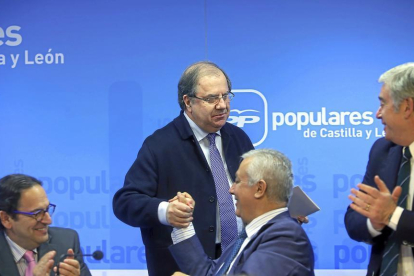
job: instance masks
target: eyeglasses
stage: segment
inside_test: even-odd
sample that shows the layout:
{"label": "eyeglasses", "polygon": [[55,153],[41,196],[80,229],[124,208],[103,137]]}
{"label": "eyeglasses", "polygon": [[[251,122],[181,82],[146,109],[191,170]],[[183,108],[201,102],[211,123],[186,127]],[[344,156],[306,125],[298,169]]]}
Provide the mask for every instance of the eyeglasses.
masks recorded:
{"label": "eyeglasses", "polygon": [[37,210],[33,212],[29,212],[17,211],[17,210],[12,212],[16,214],[20,214],[32,217],[33,218],[38,222],[42,221],[46,213],[49,213],[49,216],[52,216],[55,210],[56,206],[55,204],[49,204],[49,205],[46,209],[42,210]]}
{"label": "eyeglasses", "polygon": [[195,96],[188,96],[190,97],[199,99],[208,103],[211,104],[217,105],[220,101],[220,99],[223,99],[224,102],[229,102],[234,98],[234,94],[231,92],[224,94],[220,97],[221,96],[211,96],[203,98],[198,97],[194,95]]}

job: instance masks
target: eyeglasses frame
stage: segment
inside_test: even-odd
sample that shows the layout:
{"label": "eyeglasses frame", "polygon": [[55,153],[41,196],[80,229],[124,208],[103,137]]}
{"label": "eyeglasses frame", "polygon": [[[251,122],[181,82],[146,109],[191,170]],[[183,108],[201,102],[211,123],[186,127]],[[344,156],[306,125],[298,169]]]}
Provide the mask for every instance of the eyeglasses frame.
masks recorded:
{"label": "eyeglasses frame", "polygon": [[[31,217],[37,221],[38,222],[42,221],[47,212],[50,215],[48,216],[52,216],[55,210],[56,206],[57,205],[53,204],[50,203],[48,207],[45,209],[38,210],[34,212],[25,212],[16,210],[12,212],[15,214],[20,214],[25,215]],[[36,218],[37,215],[42,212],[43,212],[43,215],[40,219]],[[52,212],[49,212],[49,211],[52,207]]]}
{"label": "eyeglasses frame", "polygon": [[[220,102],[220,101],[222,98],[224,102],[229,102],[236,96],[230,91],[220,97],[218,96],[210,97],[206,97],[204,98],[198,97],[194,95],[186,95],[191,98],[195,98],[203,101],[209,104],[216,105]],[[212,98],[215,98],[216,100],[216,101],[212,103],[207,100]]]}

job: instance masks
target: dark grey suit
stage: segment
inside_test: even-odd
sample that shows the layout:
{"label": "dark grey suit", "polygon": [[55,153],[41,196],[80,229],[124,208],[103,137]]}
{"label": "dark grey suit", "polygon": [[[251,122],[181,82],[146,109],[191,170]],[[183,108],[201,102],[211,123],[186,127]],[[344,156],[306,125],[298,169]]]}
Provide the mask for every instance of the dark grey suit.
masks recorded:
{"label": "dark grey suit", "polygon": [[[55,227],[49,227],[49,240],[38,247],[38,261],[49,251],[55,250],[56,254],[54,258],[55,265],[58,263],[61,255],[66,254],[68,249],[72,248],[75,254],[81,254],[79,236],[75,230]],[[0,230],[0,276],[20,276],[19,272],[16,265],[10,248],[2,230]],[[78,258],[81,268],[81,276],[92,276],[87,266],[84,262],[82,256]],[[55,274],[52,269],[50,275],[54,276]]]}

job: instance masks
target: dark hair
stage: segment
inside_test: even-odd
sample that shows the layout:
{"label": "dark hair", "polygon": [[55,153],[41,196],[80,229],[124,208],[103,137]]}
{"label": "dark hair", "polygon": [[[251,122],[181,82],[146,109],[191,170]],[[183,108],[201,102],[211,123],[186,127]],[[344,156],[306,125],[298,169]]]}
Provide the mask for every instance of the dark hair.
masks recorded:
{"label": "dark hair", "polygon": [[181,77],[178,84],[178,102],[182,110],[185,110],[185,105],[183,101],[183,95],[195,96],[197,91],[196,90],[197,85],[200,78],[205,76],[216,75],[220,72],[225,76],[227,83],[229,91],[231,91],[231,82],[228,76],[220,67],[215,64],[211,62],[206,61],[202,61],[193,64],[188,67],[184,72]]}
{"label": "dark hair", "polygon": [[[5,212],[11,216],[14,220],[16,218],[16,214],[13,213],[13,211],[17,210],[22,191],[23,191],[37,185],[43,186],[41,182],[35,178],[27,175],[21,174],[10,174],[12,175],[7,175],[0,179],[0,210]],[[0,222],[0,229],[4,229],[4,226]]]}

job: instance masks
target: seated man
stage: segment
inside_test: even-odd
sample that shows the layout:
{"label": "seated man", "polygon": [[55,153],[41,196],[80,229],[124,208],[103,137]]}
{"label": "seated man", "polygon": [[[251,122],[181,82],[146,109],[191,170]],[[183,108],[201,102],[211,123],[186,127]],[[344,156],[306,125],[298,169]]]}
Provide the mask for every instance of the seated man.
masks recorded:
{"label": "seated man", "polygon": [[[291,162],[282,154],[274,150],[261,149],[249,151],[242,156],[244,158],[236,174],[236,179],[230,189],[230,193],[236,198],[236,215],[242,219],[245,227],[238,239],[225,250],[220,258],[212,261],[204,252],[191,223],[185,228],[174,228],[172,234],[173,244],[169,249],[182,271],[191,275],[301,275],[314,275],[314,257],[311,244],[306,234],[298,222],[290,217],[287,207],[286,208],[292,189],[292,179]],[[194,203],[190,195],[178,193],[177,200],[193,207]],[[192,220],[191,214],[187,217]]]}
{"label": "seated man", "polygon": [[[19,174],[13,174],[0,178],[0,275],[9,276],[36,276],[55,275],[57,267],[52,271],[54,263],[58,263],[60,275],[78,275],[87,276],[92,275],[82,258],[74,259],[73,255],[81,254],[78,234],[73,230],[48,226],[52,223],[51,217],[56,206],[50,203],[40,181],[30,176]],[[59,257],[65,254],[72,255],[59,263]]]}

